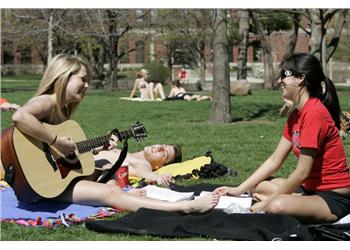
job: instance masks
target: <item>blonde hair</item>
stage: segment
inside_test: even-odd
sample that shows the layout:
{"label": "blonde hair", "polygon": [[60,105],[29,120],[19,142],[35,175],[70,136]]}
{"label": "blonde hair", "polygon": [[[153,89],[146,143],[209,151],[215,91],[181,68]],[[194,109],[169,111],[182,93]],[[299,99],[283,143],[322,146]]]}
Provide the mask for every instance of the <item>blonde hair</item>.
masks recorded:
{"label": "blonde hair", "polygon": [[82,67],[85,67],[87,72],[86,80],[89,83],[91,79],[91,72],[88,64],[84,62],[81,58],[72,55],[62,54],[57,54],[48,65],[44,73],[43,77],[35,95],[38,96],[45,94],[55,94],[57,99],[56,108],[58,115],[63,120],[71,119],[70,118],[76,109],[79,103],[75,103],[67,104],[62,109],[62,103],[65,97],[65,93],[67,84],[70,76],[78,73]]}
{"label": "blonde hair", "polygon": [[137,78],[141,78],[146,74],[149,72],[145,69],[141,69],[139,72],[137,72],[136,76]]}

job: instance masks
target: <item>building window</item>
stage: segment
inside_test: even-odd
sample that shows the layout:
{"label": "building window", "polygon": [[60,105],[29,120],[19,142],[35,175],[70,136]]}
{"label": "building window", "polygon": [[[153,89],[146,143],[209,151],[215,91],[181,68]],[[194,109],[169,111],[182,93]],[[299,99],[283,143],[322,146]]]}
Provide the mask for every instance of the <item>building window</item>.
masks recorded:
{"label": "building window", "polygon": [[22,49],[21,50],[21,64],[30,64],[32,63],[31,52],[31,48],[27,47]]}
{"label": "building window", "polygon": [[121,46],[121,54],[125,53],[120,59],[120,63],[129,63],[129,56],[128,49],[129,51],[128,44],[125,44]]}
{"label": "building window", "polygon": [[144,60],[145,56],[145,45],[143,41],[138,41],[136,44],[136,63],[144,63],[145,59]]}
{"label": "building window", "polygon": [[14,55],[12,51],[4,50],[3,51],[3,62],[4,66],[6,64],[13,64],[14,62]]}
{"label": "building window", "polygon": [[234,54],[233,56],[234,50],[233,52],[234,46],[229,44],[228,49],[228,55],[229,63],[235,62],[234,61]]}

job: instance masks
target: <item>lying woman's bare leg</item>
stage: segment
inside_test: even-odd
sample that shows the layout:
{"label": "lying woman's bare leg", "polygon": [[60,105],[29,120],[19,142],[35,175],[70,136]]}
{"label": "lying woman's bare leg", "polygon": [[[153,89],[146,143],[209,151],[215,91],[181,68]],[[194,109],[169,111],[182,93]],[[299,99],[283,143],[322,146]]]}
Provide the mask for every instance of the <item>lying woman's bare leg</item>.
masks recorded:
{"label": "lying woman's bare leg", "polygon": [[111,185],[98,183],[86,180],[82,180],[73,185],[62,195],[55,200],[81,204],[99,206],[107,206],[132,211],[136,211],[142,207],[165,211],[180,211],[186,213],[195,212],[199,212],[203,213],[212,209],[216,206],[219,200],[219,196],[215,194],[210,194],[204,197],[190,201],[172,202],[167,202],[138,196],[124,192],[119,188]]}

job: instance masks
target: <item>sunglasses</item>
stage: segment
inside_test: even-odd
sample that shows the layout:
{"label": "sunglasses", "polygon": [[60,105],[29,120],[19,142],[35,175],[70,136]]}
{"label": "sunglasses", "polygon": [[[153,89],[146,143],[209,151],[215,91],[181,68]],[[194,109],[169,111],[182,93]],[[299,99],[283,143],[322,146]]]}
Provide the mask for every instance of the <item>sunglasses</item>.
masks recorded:
{"label": "sunglasses", "polygon": [[296,75],[291,71],[289,70],[282,69],[280,73],[280,79],[282,80],[287,77],[294,76]]}

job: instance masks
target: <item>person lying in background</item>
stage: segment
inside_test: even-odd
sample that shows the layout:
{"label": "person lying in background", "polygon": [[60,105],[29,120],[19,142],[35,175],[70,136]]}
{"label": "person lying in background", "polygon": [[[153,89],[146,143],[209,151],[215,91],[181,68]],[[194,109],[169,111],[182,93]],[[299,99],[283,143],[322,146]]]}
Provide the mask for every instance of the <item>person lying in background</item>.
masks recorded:
{"label": "person lying in background", "polygon": [[192,93],[186,92],[181,83],[179,80],[176,80],[172,82],[172,86],[170,92],[168,96],[165,100],[182,100],[191,101],[196,100],[194,101],[212,100],[212,97],[204,95],[199,95]]}

